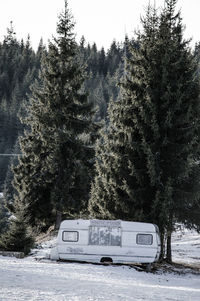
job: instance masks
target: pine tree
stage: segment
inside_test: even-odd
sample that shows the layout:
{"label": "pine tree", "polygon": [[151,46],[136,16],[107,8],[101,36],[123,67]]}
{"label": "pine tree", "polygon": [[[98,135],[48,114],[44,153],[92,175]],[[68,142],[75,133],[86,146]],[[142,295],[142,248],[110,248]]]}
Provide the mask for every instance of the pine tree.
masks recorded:
{"label": "pine tree", "polygon": [[8,211],[5,206],[5,203],[4,198],[2,193],[0,193],[0,235],[6,231],[8,226]]}
{"label": "pine tree", "polygon": [[[173,223],[182,210],[187,216],[187,204],[195,202],[199,197],[200,188],[197,184],[197,179],[199,176],[199,169],[196,167],[199,154],[199,94],[200,90],[199,81],[196,75],[197,65],[188,46],[188,42],[183,39],[183,27],[180,13],[175,14],[176,0],[166,1],[166,7],[161,14],[158,33],[158,40],[156,44],[155,63],[156,70],[152,79],[157,87],[153,92],[154,99],[160,100],[157,106],[159,109],[158,122],[160,135],[159,142],[159,159],[158,166],[160,174],[160,180],[164,188],[161,191],[162,198],[165,205],[165,211],[167,218],[165,226],[167,234],[167,260],[171,262],[171,234],[173,230]],[[195,179],[191,186],[191,177]]]}
{"label": "pine tree", "polygon": [[82,210],[87,209],[87,203],[90,186],[92,167],[92,160],[94,153],[92,145],[95,129],[98,127],[92,123],[93,109],[87,98],[87,94],[83,91],[82,86],[84,79],[84,73],[79,63],[77,55],[78,49],[75,41],[74,28],[74,23],[69,11],[67,1],[65,1],[65,8],[64,12],[60,14],[57,26],[57,31],[58,37],[54,38],[49,44],[49,48],[48,53],[43,56],[42,66],[40,80],[34,84],[32,89],[31,104],[26,122],[29,128],[21,139],[20,144],[22,154],[19,165],[14,169],[15,175],[15,187],[17,191],[17,198],[26,206],[28,214],[30,217],[29,221],[33,225],[38,223],[44,226],[51,224],[55,216],[56,212],[61,212],[67,216],[80,215]]}
{"label": "pine tree", "polygon": [[21,206],[20,204],[18,207],[16,202],[15,204],[15,208],[14,213],[16,214],[12,216],[10,220],[10,224],[7,231],[1,235],[0,240],[0,248],[1,250],[23,252],[26,256],[30,251],[30,250],[34,245],[34,239],[30,229],[27,224],[27,219],[25,215],[25,210]]}
{"label": "pine tree", "polygon": [[[109,112],[109,118],[110,124],[104,136],[104,144],[106,149],[99,147],[100,154],[96,154],[97,160],[96,165],[97,173],[91,194],[90,205],[90,210],[92,214],[96,215],[95,209],[99,208],[100,212],[104,211],[116,218],[140,221],[148,220],[148,215],[151,204],[149,200],[150,193],[149,189],[150,181],[147,171],[145,154],[147,146],[146,141],[142,141],[143,131],[151,137],[156,136],[153,132],[153,126],[149,126],[155,119],[151,101],[145,89],[148,85],[145,72],[146,62],[141,53],[141,49],[130,46],[132,54],[129,59],[125,56],[125,61],[124,82],[121,86],[121,95],[118,101],[110,103]],[[143,116],[143,103],[148,107],[147,111],[148,115]],[[106,197],[101,197],[102,189]],[[99,161],[100,155],[103,158]]]}
{"label": "pine tree", "polygon": [[[196,167],[199,153],[199,94],[200,90],[199,82],[196,76],[196,65],[188,45],[188,41],[183,40],[183,27],[180,13],[175,14],[176,0],[165,0],[165,8],[158,15],[155,9],[149,7],[146,16],[142,21],[143,30],[138,36],[138,49],[132,46],[131,55],[127,60],[127,67],[125,79],[122,85],[122,98],[112,106],[110,113],[110,130],[106,135],[109,145],[103,153],[101,163],[97,163],[97,174],[93,186],[90,203],[90,210],[95,216],[107,211],[106,216],[158,223],[162,236],[167,232],[167,259],[171,262],[171,246],[170,241],[174,222],[178,217],[180,210],[186,210],[186,204],[196,202],[199,198],[199,185],[191,183],[191,176],[198,177],[199,171]],[[98,170],[103,170],[104,178]]]}

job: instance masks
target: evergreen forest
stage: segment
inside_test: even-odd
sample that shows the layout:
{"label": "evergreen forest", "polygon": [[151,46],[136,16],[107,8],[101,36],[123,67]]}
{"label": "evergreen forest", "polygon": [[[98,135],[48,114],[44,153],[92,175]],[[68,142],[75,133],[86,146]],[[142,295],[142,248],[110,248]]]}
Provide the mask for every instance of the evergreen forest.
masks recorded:
{"label": "evergreen forest", "polygon": [[155,223],[160,229],[162,245],[161,259],[172,262],[171,245],[171,235],[175,228],[175,223],[182,223],[187,227],[200,231],[200,170],[199,166],[200,146],[200,42],[192,49],[189,42],[184,37],[184,25],[180,13],[176,9],[177,0],[165,0],[165,7],[158,10],[150,5],[141,21],[143,29],[132,37],[125,37],[121,44],[114,40],[108,49],[98,49],[95,43],[90,45],[83,36],[79,42],[75,38],[75,25],[66,0],[63,10],[58,18],[57,29],[57,36],[52,39],[46,47],[41,39],[37,51],[32,49],[30,36],[26,41],[19,41],[11,21],[0,47],[0,192],[0,249],[22,251],[27,255],[34,242],[34,235],[46,231],[53,225],[57,230],[62,219],[85,218],[114,219]]}

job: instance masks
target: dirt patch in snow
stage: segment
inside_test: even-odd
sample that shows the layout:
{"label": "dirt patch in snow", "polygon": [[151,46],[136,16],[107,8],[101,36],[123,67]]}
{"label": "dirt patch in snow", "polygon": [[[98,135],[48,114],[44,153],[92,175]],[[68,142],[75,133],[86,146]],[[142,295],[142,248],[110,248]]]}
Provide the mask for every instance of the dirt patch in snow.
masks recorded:
{"label": "dirt patch in snow", "polygon": [[152,273],[158,273],[156,274],[163,273],[171,273],[181,275],[191,274],[200,275],[200,264],[198,265],[194,264],[190,263],[192,264],[179,263],[173,262],[172,264],[164,263],[155,263],[152,269]]}

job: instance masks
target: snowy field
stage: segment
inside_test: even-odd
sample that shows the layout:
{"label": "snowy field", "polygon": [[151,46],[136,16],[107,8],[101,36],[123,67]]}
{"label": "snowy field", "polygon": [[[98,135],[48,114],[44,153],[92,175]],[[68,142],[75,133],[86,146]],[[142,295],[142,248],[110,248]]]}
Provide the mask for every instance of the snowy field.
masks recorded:
{"label": "snowy field", "polygon": [[[200,268],[200,233],[199,235],[196,231],[192,231],[182,228],[181,230],[181,227],[178,231],[173,234],[172,238],[173,244],[172,242],[173,254],[173,260],[176,262],[182,263],[191,264]],[[200,301],[200,296],[199,299]]]}
{"label": "snowy field", "polygon": [[[147,273],[143,271],[138,271],[133,268],[126,266],[108,266],[87,264],[71,263],[55,263],[47,261],[36,261],[35,256],[39,257],[49,252],[48,245],[43,244],[43,248],[36,255],[21,259],[5,257],[0,257],[0,301],[66,301],[113,301],[152,300],[161,301],[165,300],[172,301],[200,301],[200,272],[191,270],[187,268],[183,269],[177,268],[172,271],[164,268],[157,270],[153,273]],[[173,260],[180,263],[192,264],[200,267],[200,235],[195,232],[184,230],[173,235]]]}

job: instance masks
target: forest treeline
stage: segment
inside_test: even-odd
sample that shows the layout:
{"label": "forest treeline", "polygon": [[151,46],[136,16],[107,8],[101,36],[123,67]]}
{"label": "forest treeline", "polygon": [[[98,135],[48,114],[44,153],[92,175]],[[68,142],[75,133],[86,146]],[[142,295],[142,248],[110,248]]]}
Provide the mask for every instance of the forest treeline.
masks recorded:
{"label": "forest treeline", "polygon": [[[19,119],[23,117],[25,108],[29,101],[30,87],[38,77],[41,66],[42,55],[47,52],[46,47],[41,40],[37,51],[32,50],[30,38],[25,41],[18,41],[15,31],[11,22],[10,26],[7,30],[7,34],[0,46],[0,111],[1,116],[0,121],[0,154],[8,154],[19,153],[20,151],[16,144],[18,136],[23,133],[24,126]],[[113,41],[109,49],[105,52],[104,48],[98,50],[96,44],[91,45],[86,43],[83,36],[78,46],[78,55],[80,62],[85,68],[85,80],[84,84],[85,88],[88,92],[88,99],[96,106],[95,120],[106,120],[107,108],[109,101],[112,97],[116,99],[119,92],[117,84],[123,70],[123,45]],[[3,191],[7,172],[9,173],[8,165],[9,167],[12,157],[10,156],[0,156],[1,171],[0,178],[0,191]]]}
{"label": "forest treeline", "polygon": [[171,261],[171,234],[177,221],[188,226],[200,230],[200,171],[199,166],[200,144],[200,83],[199,78],[200,44],[196,44],[195,49],[191,49],[188,41],[183,38],[183,26],[180,13],[176,13],[176,0],[165,0],[165,7],[159,11],[149,5],[145,16],[142,20],[143,30],[130,40],[127,36],[123,43],[113,42],[106,52],[103,48],[98,51],[96,44],[88,45],[83,36],[79,44],[75,40],[74,25],[66,0],[64,10],[59,16],[57,26],[57,37],[51,40],[47,49],[41,40],[37,51],[32,51],[30,38],[25,41],[18,41],[12,22],[0,47],[0,162],[1,169],[0,180],[0,190],[4,192],[4,200],[0,204],[0,248],[23,250],[26,254],[33,242],[31,232],[44,231],[53,224],[58,224],[62,218],[86,218],[121,219],[156,223],[160,227],[162,242],[162,256]]}

